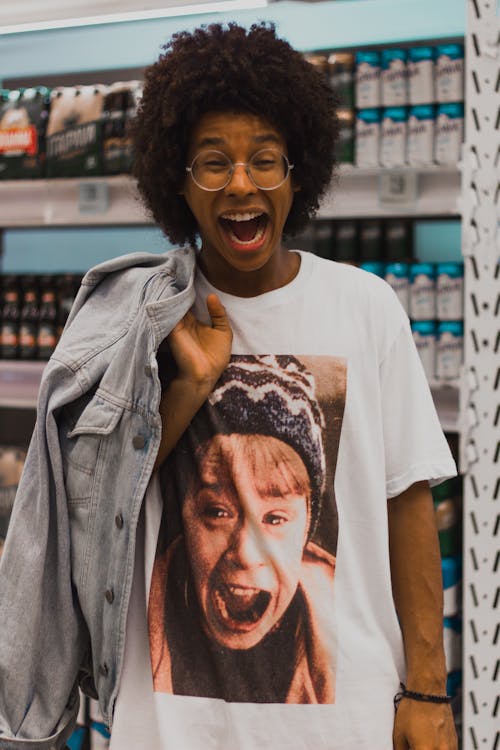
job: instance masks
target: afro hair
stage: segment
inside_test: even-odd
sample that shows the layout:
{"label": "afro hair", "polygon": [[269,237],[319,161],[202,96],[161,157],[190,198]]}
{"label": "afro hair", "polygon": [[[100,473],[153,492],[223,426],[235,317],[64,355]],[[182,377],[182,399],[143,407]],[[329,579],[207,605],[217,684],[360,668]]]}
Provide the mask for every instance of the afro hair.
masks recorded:
{"label": "afro hair", "polygon": [[271,124],[285,139],[290,160],[294,165],[294,181],[300,186],[284,227],[284,234],[290,236],[302,230],[318,208],[320,199],[330,184],[336,166],[335,151],[338,129],[335,99],[325,75],[319,72],[285,41],[276,36],[274,24],[254,24],[249,30],[233,23],[226,27],[216,24],[177,34],[164,47],[158,61],[146,69],[144,93],[131,128],[135,151],[134,173],[145,205],[155,221],[173,243],[195,245],[198,231],[196,221],[180,191],[186,177],[185,167],[191,134],[202,116],[210,111],[257,115]]}

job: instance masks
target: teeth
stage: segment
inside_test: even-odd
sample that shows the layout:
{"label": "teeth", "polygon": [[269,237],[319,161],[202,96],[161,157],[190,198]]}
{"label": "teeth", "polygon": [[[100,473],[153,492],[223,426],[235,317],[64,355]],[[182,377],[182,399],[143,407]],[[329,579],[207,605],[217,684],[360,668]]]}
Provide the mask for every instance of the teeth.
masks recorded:
{"label": "teeth", "polygon": [[228,588],[233,595],[240,596],[247,596],[250,594],[258,593],[259,589],[252,589],[241,587],[234,585],[228,585],[227,589]]}
{"label": "teeth", "polygon": [[220,218],[225,219],[232,221],[242,222],[251,220],[263,215],[263,213],[257,213],[253,212],[251,213],[245,213],[231,214],[227,213],[222,215]]}

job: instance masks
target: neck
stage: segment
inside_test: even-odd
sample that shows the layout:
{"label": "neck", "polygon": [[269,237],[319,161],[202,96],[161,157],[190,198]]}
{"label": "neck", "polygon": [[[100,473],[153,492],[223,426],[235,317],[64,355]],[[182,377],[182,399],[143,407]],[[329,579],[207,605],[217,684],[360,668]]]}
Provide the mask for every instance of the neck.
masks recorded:
{"label": "neck", "polygon": [[210,283],[220,291],[236,296],[251,298],[280,288],[291,282],[298,273],[300,266],[300,257],[298,253],[294,253],[283,247],[276,251],[266,264],[260,268],[248,271],[235,268],[219,255],[214,257],[203,252],[203,246],[198,256],[198,263],[202,272]]}

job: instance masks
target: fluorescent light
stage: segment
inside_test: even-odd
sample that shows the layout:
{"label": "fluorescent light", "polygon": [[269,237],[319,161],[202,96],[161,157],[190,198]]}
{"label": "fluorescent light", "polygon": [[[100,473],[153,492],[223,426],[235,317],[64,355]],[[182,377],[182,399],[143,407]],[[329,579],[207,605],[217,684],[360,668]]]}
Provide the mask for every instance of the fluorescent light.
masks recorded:
{"label": "fluorescent light", "polygon": [[0,36],[9,34],[96,25],[153,19],[174,17],[191,15],[219,13],[267,7],[270,0],[219,0],[219,2],[206,2],[182,5],[149,10],[81,17],[50,20],[0,26]]}

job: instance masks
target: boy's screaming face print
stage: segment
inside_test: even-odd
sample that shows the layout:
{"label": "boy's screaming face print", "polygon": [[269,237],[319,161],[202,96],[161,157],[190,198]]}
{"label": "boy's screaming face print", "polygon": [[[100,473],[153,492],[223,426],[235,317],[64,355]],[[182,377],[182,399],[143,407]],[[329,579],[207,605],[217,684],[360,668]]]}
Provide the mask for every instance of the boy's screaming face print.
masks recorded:
{"label": "boy's screaming face print", "polygon": [[297,589],[309,525],[310,487],[307,471],[302,460],[295,450],[279,439],[269,436],[232,434],[215,436],[203,446],[198,478],[189,488],[182,510],[187,548],[192,564],[193,576],[207,634],[224,647],[234,649],[249,649],[256,645],[281,620]]}

